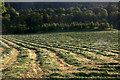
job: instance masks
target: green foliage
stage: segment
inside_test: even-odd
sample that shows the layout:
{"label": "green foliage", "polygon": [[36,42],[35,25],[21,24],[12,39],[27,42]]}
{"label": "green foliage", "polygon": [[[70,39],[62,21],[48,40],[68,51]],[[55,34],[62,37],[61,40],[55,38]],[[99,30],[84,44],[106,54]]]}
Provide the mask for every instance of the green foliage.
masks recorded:
{"label": "green foliage", "polygon": [[5,2],[3,1],[2,3],[0,0],[0,9],[2,5],[2,13],[5,13],[6,11]]}
{"label": "green foliage", "polygon": [[[109,5],[111,9],[108,7],[102,5],[102,7],[98,6],[94,7],[87,8],[89,7],[82,7],[85,5],[83,5],[79,7],[60,8],[55,8],[37,9],[28,9],[16,11],[14,8],[10,7],[5,10],[8,12],[3,13],[3,32],[6,33],[34,33],[44,31],[51,31],[70,30],[74,30],[91,29],[103,29],[112,28],[116,28],[118,23],[117,19],[117,15],[120,13],[116,10],[118,10],[118,7],[115,5]],[[112,25],[112,27],[109,26]],[[111,10],[113,11],[110,11]]]}

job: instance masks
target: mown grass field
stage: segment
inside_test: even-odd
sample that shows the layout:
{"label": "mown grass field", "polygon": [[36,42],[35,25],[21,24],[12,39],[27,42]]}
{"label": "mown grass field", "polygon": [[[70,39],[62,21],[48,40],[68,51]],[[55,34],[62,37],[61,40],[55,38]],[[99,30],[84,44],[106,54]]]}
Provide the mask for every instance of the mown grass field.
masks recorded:
{"label": "mown grass field", "polygon": [[118,56],[120,53],[118,47],[118,32],[117,30],[115,31],[104,31],[74,32],[67,32],[47,33],[36,34],[14,35],[2,35],[2,40],[1,42],[2,46],[1,50],[2,58],[2,66],[3,78],[47,78],[45,77],[54,78],[72,78],[91,77],[95,77],[97,78],[102,77],[115,78],[119,78],[120,76],[120,59]]}

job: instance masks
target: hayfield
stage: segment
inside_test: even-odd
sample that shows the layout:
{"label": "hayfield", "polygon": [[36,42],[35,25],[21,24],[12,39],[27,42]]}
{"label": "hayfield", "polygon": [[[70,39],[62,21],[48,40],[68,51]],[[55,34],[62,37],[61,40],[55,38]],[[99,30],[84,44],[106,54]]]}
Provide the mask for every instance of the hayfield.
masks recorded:
{"label": "hayfield", "polygon": [[2,48],[0,48],[2,53],[1,52],[2,58],[2,68],[0,71],[2,70],[3,74],[3,78],[44,78],[48,77],[57,78],[72,78],[89,77],[93,77],[97,78],[102,77],[115,78],[119,78],[120,76],[120,59],[118,56],[120,53],[118,47],[118,32],[117,30],[115,31],[93,31],[73,32],[60,32],[48,33],[32,34],[6,35],[2,35],[2,41],[1,39]]}

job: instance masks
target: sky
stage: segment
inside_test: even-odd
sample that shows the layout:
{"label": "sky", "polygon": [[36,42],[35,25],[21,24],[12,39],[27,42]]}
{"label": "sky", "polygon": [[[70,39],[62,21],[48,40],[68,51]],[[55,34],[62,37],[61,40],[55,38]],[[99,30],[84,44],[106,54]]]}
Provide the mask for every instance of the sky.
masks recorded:
{"label": "sky", "polygon": [[5,0],[5,2],[119,2],[120,0]]}

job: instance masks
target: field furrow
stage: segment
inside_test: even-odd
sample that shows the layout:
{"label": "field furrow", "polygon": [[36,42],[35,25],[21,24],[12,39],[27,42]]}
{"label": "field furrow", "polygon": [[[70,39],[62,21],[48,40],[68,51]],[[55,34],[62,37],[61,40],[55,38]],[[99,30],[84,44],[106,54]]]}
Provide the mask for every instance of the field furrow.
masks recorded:
{"label": "field furrow", "polygon": [[[13,54],[10,58],[4,61],[4,64],[2,64],[2,70],[6,69],[8,67],[13,64],[16,60],[17,56],[19,55],[19,51],[15,49],[13,49],[12,51],[11,49],[11,54]],[[11,64],[11,62],[12,62],[12,63]]]}
{"label": "field furrow", "polygon": [[[73,78],[88,77],[108,77],[113,78],[117,77],[119,78],[120,76],[119,71],[120,73],[119,50],[118,52],[117,35],[116,37],[117,32],[113,35],[112,33],[108,31],[104,32],[92,31],[94,32],[85,32],[87,33],[82,32],[78,32],[58,33],[54,34],[52,33],[48,34],[44,34],[14,35],[4,35],[2,36],[3,38],[1,42],[2,46],[2,48],[6,51],[2,51],[3,59],[2,63],[6,65],[3,67],[8,66],[3,71],[4,77],[14,76],[16,78],[41,78],[58,77],[65,78],[69,77]],[[20,53],[17,55],[12,55],[12,53],[16,54],[15,51],[16,50]],[[13,51],[13,52],[10,51],[14,50]]]}
{"label": "field furrow", "polygon": [[28,43],[30,42],[20,40],[14,39],[15,40],[18,42],[18,41],[22,43],[34,46],[48,49],[50,52],[50,49],[55,50],[57,50],[65,52],[71,54],[69,55],[73,55],[78,56],[78,58],[82,59],[83,60],[89,62],[87,61],[92,61],[88,59],[83,56],[79,56],[77,54],[67,50],[59,48],[47,46],[46,45],[42,45],[34,43]]}
{"label": "field furrow", "polygon": [[[23,77],[31,78],[31,77],[36,76],[38,77],[37,75],[42,72],[41,68],[39,67],[39,63],[35,61],[37,59],[37,55],[36,55],[34,50],[26,50],[29,54],[28,55],[30,59],[35,59],[31,62],[31,65],[28,66],[31,68],[29,72],[26,72],[26,74],[25,74],[26,76]],[[17,50],[20,46],[14,43],[4,39],[2,40],[6,42],[3,42],[5,44],[5,46],[8,46],[7,44],[9,44],[9,48],[10,48],[10,46],[13,47],[14,44],[14,48],[16,48],[16,49],[14,49],[14,51],[11,52],[14,54],[12,57],[10,57],[10,59],[7,60],[7,61],[5,61],[5,63],[4,63],[5,65],[3,65],[3,69],[5,69],[10,66],[10,65],[7,64],[9,63],[10,61],[15,61],[16,60],[16,58],[18,56],[18,53],[20,53],[21,48],[19,51]],[[23,48],[23,49],[26,49],[26,48]],[[32,70],[33,72],[31,72]],[[16,47],[15,47],[16,46]],[[7,66],[6,65],[7,65]],[[39,77],[40,77],[40,76]]]}
{"label": "field furrow", "polygon": [[[111,62],[119,62],[117,60],[114,60],[115,59],[110,56],[108,54],[107,55],[106,54],[99,53],[99,54],[95,50],[94,52],[96,52],[96,54],[97,56],[101,56],[101,60],[105,61],[104,60],[110,59],[111,60]],[[68,50],[62,49],[61,48],[56,48],[54,47],[54,49],[59,49],[59,50],[65,51],[65,52],[68,52],[74,55],[76,55],[76,53],[74,53],[74,51],[72,52]],[[80,56],[80,58],[84,59],[84,60],[86,60],[86,61],[90,61],[89,59],[87,59]],[[40,44],[38,46],[47,47],[46,45],[41,45]],[[85,49],[84,48],[80,48],[81,50],[86,50],[86,48]],[[34,43],[29,43],[33,45],[34,44],[37,45],[37,44]],[[89,50],[88,52],[90,52]],[[22,40],[19,40],[22,41]],[[50,46],[47,46],[50,47]],[[88,58],[89,56],[87,57]],[[24,42],[24,41],[23,42]],[[27,42],[28,43],[28,42]],[[86,57],[86,56],[85,56]],[[116,56],[117,57],[117,56]],[[109,61],[109,60],[108,61]]]}
{"label": "field furrow", "polygon": [[0,41],[2,43],[0,44],[6,47],[6,48],[10,48],[10,46],[9,46],[5,43],[2,41]]}
{"label": "field furrow", "polygon": [[[56,53],[54,53],[53,51],[47,50],[48,49],[42,48],[41,50],[47,51],[49,53],[50,52],[50,55],[52,54],[54,59],[56,59],[57,63],[61,66],[58,68],[63,71],[62,72],[65,71],[69,73],[69,72],[80,72],[78,70],[69,69],[70,67],[74,67],[75,68],[76,67],[65,62],[63,59],[60,58],[56,55]],[[8,41],[9,40],[3,39],[3,41],[5,41],[9,43],[10,42],[10,44],[14,44],[14,45],[18,46],[20,43],[18,44],[17,43],[14,43],[14,41],[13,42]],[[29,53],[31,58],[33,57],[35,57],[34,51],[33,50],[31,51],[31,49]],[[26,75],[27,78],[30,78],[33,77],[33,74],[32,75],[30,75],[31,74],[29,71]],[[34,70],[34,72],[37,74],[38,73],[37,70],[33,69],[35,67],[36,64],[33,63],[32,67],[31,68]],[[23,43],[20,46],[24,47],[29,49],[28,47],[25,47],[25,45],[23,45]],[[42,72],[40,74],[43,75]],[[54,72],[53,70],[52,72]],[[67,66],[69,66],[67,67]],[[32,46],[31,46],[32,47]],[[33,49],[33,48],[32,48]],[[33,51],[33,52],[32,51]],[[51,72],[51,71],[50,72]],[[35,74],[34,74],[35,75]]]}
{"label": "field furrow", "polygon": [[6,50],[5,48],[4,50],[3,46],[1,49],[0,47],[0,55]]}
{"label": "field furrow", "polygon": [[100,56],[98,57],[97,58],[106,62],[111,62],[109,63],[113,62],[118,63],[119,61],[112,59],[114,58],[108,57],[101,55],[91,52],[85,51],[85,53],[87,53],[89,55]]}
{"label": "field furrow", "polygon": [[[63,59],[59,58],[59,56],[56,55],[56,53],[54,51],[51,51],[52,50],[46,49],[46,48],[40,48],[43,50],[50,52],[50,54],[52,54],[54,58],[56,59],[56,60],[59,64],[60,65],[60,69],[64,71],[67,71],[67,70],[69,67],[76,67],[67,63]],[[15,43],[18,45],[21,45],[22,47],[25,47],[24,43],[20,44],[20,41],[19,44],[17,44],[16,42]],[[32,49],[34,49],[34,47],[32,48],[32,46],[31,47]],[[67,64],[69,67],[66,67]],[[75,71],[75,70],[71,70],[71,71]],[[29,48],[29,47],[26,47],[26,48]],[[14,41],[13,41],[14,42]],[[77,71],[77,70],[76,70]]]}
{"label": "field furrow", "polygon": [[[112,59],[101,55],[90,52],[86,51],[85,51],[81,54],[83,55],[88,58],[90,58],[88,59],[87,59],[83,57],[79,56],[79,59],[84,60],[84,62],[87,61],[87,62],[90,61],[89,59],[95,60],[94,61],[91,62],[94,63],[94,62],[96,59],[98,63],[99,60],[99,64],[102,60],[102,62],[109,63],[114,62],[112,63],[116,62],[115,63],[119,61],[117,61]],[[44,45],[34,44],[36,43],[31,43],[29,44],[32,45],[31,47],[29,46],[31,49],[32,47],[35,48],[33,46],[42,47],[41,46],[44,48],[47,48],[48,50],[52,48],[50,47],[48,47]],[[77,54],[71,52],[67,50],[57,48],[53,48],[51,49],[62,51],[66,51],[75,55]],[[23,42],[22,45],[25,43],[26,44],[28,44],[30,42],[25,42],[21,40],[20,41]],[[15,40],[15,42],[17,42],[20,40]],[[21,42],[17,43],[19,44]],[[88,55],[87,56],[87,54],[88,54]],[[95,56],[96,56],[96,57],[95,58]],[[111,61],[110,62],[110,60],[111,60]]]}

